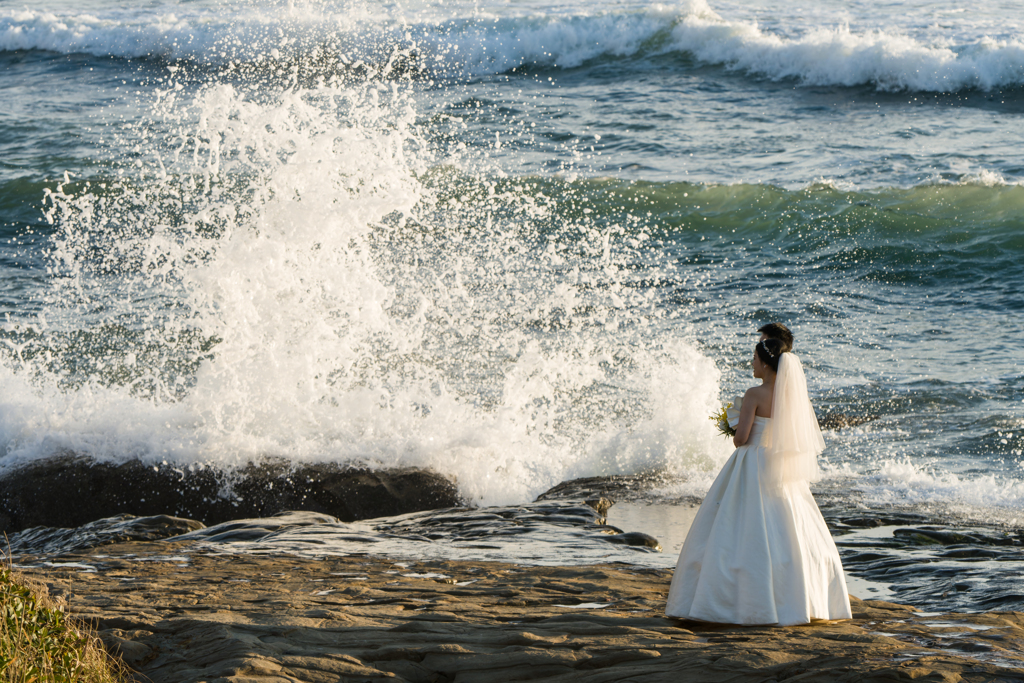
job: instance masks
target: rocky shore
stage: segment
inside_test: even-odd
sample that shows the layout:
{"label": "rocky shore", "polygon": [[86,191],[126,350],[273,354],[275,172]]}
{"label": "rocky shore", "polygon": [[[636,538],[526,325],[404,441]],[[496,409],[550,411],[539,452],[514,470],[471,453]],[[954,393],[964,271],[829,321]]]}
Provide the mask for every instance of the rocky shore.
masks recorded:
{"label": "rocky shore", "polygon": [[[237,495],[226,502],[211,493],[218,479],[205,470],[192,473],[154,502],[147,497],[179,474],[134,463],[88,470],[96,464],[70,459],[48,464],[62,495],[45,499],[44,472],[24,468],[0,490],[7,529],[23,528],[7,540],[15,567],[66,604],[72,614],[94,625],[107,648],[121,657],[141,682],[180,683],[227,681],[242,683],[405,681],[412,683],[499,683],[504,681],[621,682],[890,681],[1024,681],[1024,621],[1016,588],[1022,534],[1003,530],[937,527],[909,514],[832,509],[829,515],[847,570],[921,607],[855,599],[853,620],[786,628],[710,625],[666,618],[662,613],[671,575],[659,540],[640,531],[608,525],[609,496],[627,500],[657,483],[657,476],[606,477],[565,482],[525,505],[459,508],[455,489],[444,478],[419,470],[373,473],[335,468],[248,471],[232,480]],[[202,511],[204,520],[164,516],[134,517],[141,504],[177,512],[167,501]],[[101,510],[115,515],[80,523]],[[303,511],[286,512],[290,503],[301,503]],[[959,607],[994,611],[963,614]]]}
{"label": "rocky shore", "polygon": [[103,639],[145,681],[171,683],[227,681],[253,683],[372,681],[491,683],[503,681],[625,682],[866,681],[1024,681],[1024,615],[1018,613],[922,614],[907,606],[853,599],[855,619],[784,628],[709,625],[666,618],[661,614],[671,572],[625,564],[567,567],[541,567],[482,561],[403,561],[358,554],[334,557],[214,553],[193,541],[169,540],[110,544],[42,560],[26,556],[17,559],[23,573],[48,586],[50,594],[64,599],[73,614],[94,624]]}

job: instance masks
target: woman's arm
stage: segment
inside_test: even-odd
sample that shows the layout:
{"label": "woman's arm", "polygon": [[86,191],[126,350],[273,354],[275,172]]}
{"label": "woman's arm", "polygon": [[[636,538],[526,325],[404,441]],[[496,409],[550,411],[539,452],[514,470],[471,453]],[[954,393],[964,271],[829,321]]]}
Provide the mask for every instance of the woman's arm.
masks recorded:
{"label": "woman's arm", "polygon": [[739,447],[746,444],[749,438],[753,423],[757,406],[758,397],[753,387],[746,391],[743,398],[741,406],[739,419],[737,424],[736,431],[733,441],[735,447]]}

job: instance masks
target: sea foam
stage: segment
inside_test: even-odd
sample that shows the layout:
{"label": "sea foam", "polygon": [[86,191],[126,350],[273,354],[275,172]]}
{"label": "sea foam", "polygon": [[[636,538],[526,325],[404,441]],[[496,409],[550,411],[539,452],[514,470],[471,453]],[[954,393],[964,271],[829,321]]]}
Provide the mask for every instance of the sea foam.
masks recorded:
{"label": "sea foam", "polygon": [[883,31],[855,34],[845,25],[814,28],[795,38],[783,37],[763,30],[752,24],[726,21],[705,15],[687,15],[672,29],[673,45],[700,60],[776,80],[795,79],[805,85],[872,85],[881,90],[904,90],[934,92],[953,92],[965,89],[988,89],[1020,86],[1024,81],[1024,44],[1017,41],[997,41],[983,36],[975,42],[954,47],[929,45],[897,32]]}
{"label": "sea foam", "polygon": [[916,509],[922,508],[947,510],[952,516],[983,523],[998,523],[1017,526],[1024,517],[1024,483],[1016,478],[994,474],[960,474],[941,470],[906,459],[894,459],[881,463],[876,472],[858,475],[855,486],[861,493],[861,503],[872,507]]}
{"label": "sea foam", "polygon": [[212,82],[191,93],[171,83],[156,94],[146,153],[121,160],[124,176],[63,183],[46,197],[46,216],[54,225],[50,269],[52,289],[41,304],[46,316],[7,320],[1,372],[6,390],[0,405],[0,434],[7,466],[67,450],[113,461],[135,458],[183,467],[234,467],[267,456],[303,461],[359,462],[377,467],[422,465],[452,476],[467,499],[488,504],[523,502],[566,478],[647,470],[704,471],[722,456],[707,415],[718,405],[718,369],[686,339],[681,306],[668,318],[633,277],[672,277],[650,265],[636,271],[647,237],[623,216],[615,223],[556,215],[561,202],[585,201],[564,183],[558,201],[535,181],[472,175],[438,163],[416,127],[416,107],[395,83],[271,88]]}
{"label": "sea foam", "polygon": [[442,77],[480,76],[525,68],[575,68],[591,60],[649,57],[678,51],[702,62],[774,80],[792,79],[803,85],[872,86],[878,89],[936,92],[1014,88],[1024,84],[1024,44],[1014,37],[990,38],[983,27],[953,40],[941,32],[907,32],[898,27],[853,30],[839,17],[829,25],[762,27],[755,22],[721,17],[703,0],[690,0],[679,5],[620,10],[609,8],[556,13],[494,14],[477,11],[443,18],[395,10],[382,13],[356,4],[342,8],[326,4],[276,8],[220,7],[215,10],[170,4],[163,13],[113,9],[85,14],[76,11],[0,10],[0,50],[38,50],[131,58],[152,58],[222,64],[240,61],[315,59],[341,64],[386,62],[397,50],[415,57],[415,68]]}

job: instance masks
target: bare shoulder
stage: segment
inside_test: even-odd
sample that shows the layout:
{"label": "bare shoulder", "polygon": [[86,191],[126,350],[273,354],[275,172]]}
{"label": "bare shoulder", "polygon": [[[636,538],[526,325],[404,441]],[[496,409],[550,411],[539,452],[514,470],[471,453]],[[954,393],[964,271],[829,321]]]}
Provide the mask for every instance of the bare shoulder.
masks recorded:
{"label": "bare shoulder", "polygon": [[769,393],[764,386],[752,386],[744,393],[744,403],[748,400],[759,402],[769,395]]}
{"label": "bare shoulder", "polygon": [[755,415],[766,417],[771,416],[771,406],[773,397],[772,393],[767,387],[761,386],[755,386],[748,389],[743,398],[744,405],[751,404],[754,408]]}

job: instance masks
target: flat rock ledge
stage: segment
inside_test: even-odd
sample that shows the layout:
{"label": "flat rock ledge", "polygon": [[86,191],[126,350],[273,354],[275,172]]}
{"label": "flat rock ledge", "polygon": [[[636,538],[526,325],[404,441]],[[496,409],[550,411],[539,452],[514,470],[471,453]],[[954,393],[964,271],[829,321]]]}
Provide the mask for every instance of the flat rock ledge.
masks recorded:
{"label": "flat rock ledge", "polygon": [[65,454],[19,467],[6,469],[0,473],[0,532],[11,533],[34,527],[76,528],[96,520],[123,514],[139,516],[169,515],[192,519],[210,525],[247,517],[266,517],[285,511],[300,510],[327,514],[347,522],[457,506],[464,504],[454,483],[438,473],[416,468],[366,469],[328,464],[297,464],[271,459],[229,471],[207,466],[184,468],[133,460],[121,463],[102,462],[75,454]]}
{"label": "flat rock ledge", "polygon": [[44,565],[27,556],[15,559],[22,572],[66,600],[71,613],[96,625],[106,645],[138,673],[138,680],[159,683],[227,682],[244,683],[326,682],[495,683],[517,681],[620,683],[693,683],[935,681],[1024,681],[1024,614],[1012,613],[921,615],[909,606],[855,599],[853,620],[779,628],[711,625],[665,618],[662,613],[671,572],[622,564],[574,567],[529,567],[496,562],[402,561],[365,556],[302,559],[288,556],[204,554],[181,541],[152,541],[110,545],[70,554]]}

